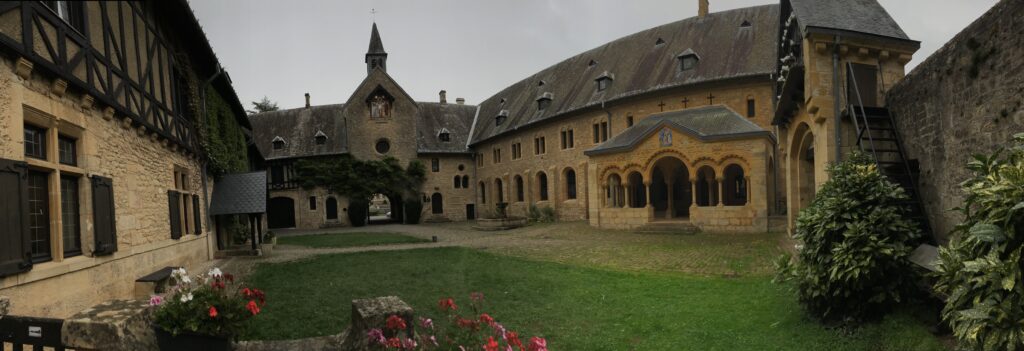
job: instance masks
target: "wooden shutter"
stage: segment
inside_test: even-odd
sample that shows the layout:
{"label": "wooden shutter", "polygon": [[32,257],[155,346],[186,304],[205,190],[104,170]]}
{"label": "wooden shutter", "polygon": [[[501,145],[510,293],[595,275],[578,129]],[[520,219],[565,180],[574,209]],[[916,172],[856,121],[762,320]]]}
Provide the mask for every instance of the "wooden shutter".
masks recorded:
{"label": "wooden shutter", "polygon": [[202,232],[200,210],[200,200],[198,195],[192,195],[194,226],[195,230],[194,234],[201,234]]}
{"label": "wooden shutter", "polygon": [[95,245],[93,253],[97,256],[102,255],[108,255],[117,251],[116,221],[112,182],[111,178],[96,176],[91,177],[93,209],[94,217],[94,241]]}
{"label": "wooden shutter", "polygon": [[28,223],[27,166],[25,162],[4,159],[0,159],[0,277],[11,275],[27,271],[32,268]]}
{"label": "wooden shutter", "polygon": [[182,236],[182,224],[181,219],[180,200],[181,194],[173,190],[168,190],[169,215],[171,234],[171,238],[177,240]]}

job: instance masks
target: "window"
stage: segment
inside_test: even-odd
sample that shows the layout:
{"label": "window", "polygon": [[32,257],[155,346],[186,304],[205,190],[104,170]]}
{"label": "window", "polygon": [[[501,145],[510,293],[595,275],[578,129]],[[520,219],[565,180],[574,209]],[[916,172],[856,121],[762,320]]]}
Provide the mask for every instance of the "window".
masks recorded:
{"label": "window", "polygon": [[683,71],[687,71],[693,69],[697,64],[699,60],[695,54],[688,54],[679,57],[680,63],[680,69]]}
{"label": "window", "polygon": [[501,149],[499,148],[494,148],[492,151],[493,164],[497,164],[501,162]]}
{"label": "window", "polygon": [[272,142],[272,146],[274,150],[280,150],[284,148],[285,144],[285,143],[284,139],[278,136],[274,138]]}
{"label": "window", "polygon": [[438,135],[438,139],[443,142],[450,142],[450,134],[448,130],[447,129],[442,129],[439,133]]}
{"label": "window", "polygon": [[457,175],[453,177],[453,187],[456,188],[460,188],[461,186],[461,177]]}
{"label": "window", "polygon": [[483,167],[484,165],[484,161],[483,154],[481,153],[477,153],[475,157],[477,163],[477,167]]}
{"label": "window", "polygon": [[315,136],[315,144],[318,145],[325,145],[327,140],[327,136],[321,131],[317,131],[316,135]]}
{"label": "window", "polygon": [[597,87],[598,91],[603,91],[607,89],[610,85],[612,81],[610,78],[603,78],[597,80]]}
{"label": "window", "polygon": [[487,203],[486,188],[485,183],[481,181],[478,185],[478,187],[480,194],[481,203]]}
{"label": "window", "polygon": [[601,140],[602,142],[607,140],[609,134],[608,123],[607,121],[603,121],[602,123],[601,121]]}
{"label": "window", "polygon": [[379,139],[376,143],[375,145],[375,149],[377,153],[382,154],[386,154],[390,149],[390,144],[388,140],[386,139]]}
{"label": "window", "polygon": [[502,179],[498,178],[499,179],[495,179],[495,184],[496,192],[495,190],[497,202],[498,204],[505,202],[504,198],[504,194],[503,189],[504,191]]}
{"label": "window", "polygon": [[61,135],[58,139],[58,146],[59,162],[63,164],[75,166],[77,164],[76,141],[75,139]]}
{"label": "window", "polygon": [[469,179],[468,175],[463,175],[462,178],[462,187],[464,188],[468,188],[469,186]]}
{"label": "window", "polygon": [[634,118],[630,113],[626,118],[627,128],[633,126],[634,122]]}
{"label": "window", "polygon": [[511,147],[512,151],[512,159],[515,160],[519,159],[522,157],[521,150],[521,143],[516,142],[518,143],[513,143]]}
{"label": "window", "polygon": [[561,149],[570,149],[574,147],[574,140],[573,129],[569,129],[561,131]]}
{"label": "window", "polygon": [[553,98],[553,94],[549,92],[545,92],[536,100],[538,104],[538,110],[543,110],[547,109],[550,105]]}
{"label": "window", "polygon": [[314,211],[317,209],[317,200],[315,196],[311,196],[308,198],[309,204],[309,210]]}
{"label": "window", "polygon": [[25,155],[34,158],[45,160],[47,156],[46,151],[46,130],[42,128],[30,125],[24,125],[24,141]]}
{"label": "window", "polygon": [[81,230],[79,212],[79,185],[78,178],[73,176],[61,176],[60,180],[61,200],[62,236],[63,242],[63,252],[65,258],[76,256],[81,254]]}
{"label": "window", "polygon": [[36,263],[50,261],[52,258],[50,240],[49,191],[48,179],[49,175],[47,172],[33,171],[29,171],[27,180],[28,191],[28,211],[30,242],[30,250],[32,261]]}
{"label": "window", "polygon": [[270,167],[270,182],[273,184],[284,183],[284,171],[283,166],[279,165],[275,165]]}
{"label": "window", "polygon": [[457,167],[458,171],[464,171],[465,167],[463,164],[459,164]]}
{"label": "window", "polygon": [[176,166],[174,172],[175,181],[174,189],[168,191],[169,203],[171,234],[171,239],[178,239],[184,234],[199,234],[201,230],[200,225],[200,219],[198,194],[191,192],[189,170],[183,167]]}
{"label": "window", "polygon": [[546,153],[546,142],[545,137],[535,137],[534,141],[535,151],[535,155],[538,155]]}
{"label": "window", "polygon": [[85,35],[84,10],[84,3],[79,1],[42,1],[42,3],[52,10],[64,21],[81,34]]}
{"label": "window", "polygon": [[747,101],[747,117],[755,117],[756,113],[755,110],[756,104],[754,99],[752,98],[748,98]]}
{"label": "window", "polygon": [[599,123],[595,123],[594,125],[593,123],[593,143],[596,144],[600,142],[600,125]]}
{"label": "window", "polygon": [[577,197],[576,175],[573,169],[568,169],[565,174],[566,192],[567,199],[576,199]]}
{"label": "window", "polygon": [[517,175],[514,179],[515,190],[516,194],[516,201],[521,202],[525,201],[524,200],[524,183],[522,177]]}
{"label": "window", "polygon": [[439,159],[437,158],[432,158],[431,161],[431,171],[434,172],[439,172],[440,170],[440,166]]}
{"label": "window", "polygon": [[538,179],[538,187],[539,197],[540,201],[548,201],[548,183],[547,178],[545,173],[539,173],[537,177]]}
{"label": "window", "polygon": [[501,110],[495,118],[495,124],[496,126],[500,126],[507,118],[509,114],[509,110]]}
{"label": "window", "polygon": [[747,187],[743,169],[738,164],[731,164],[725,168],[723,173],[724,177],[722,185],[723,199],[722,203],[726,206],[741,206],[747,204]]}

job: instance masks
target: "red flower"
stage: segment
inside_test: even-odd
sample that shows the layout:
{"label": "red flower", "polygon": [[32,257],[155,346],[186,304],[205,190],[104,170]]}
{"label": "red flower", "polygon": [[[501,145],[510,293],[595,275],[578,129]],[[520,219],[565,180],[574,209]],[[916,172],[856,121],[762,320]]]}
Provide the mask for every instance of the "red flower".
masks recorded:
{"label": "red flower", "polygon": [[230,282],[233,282],[234,280],[234,276],[231,274],[229,274],[225,273],[224,275],[223,273],[223,277],[226,281]]}
{"label": "red flower", "polygon": [[246,306],[246,310],[247,308],[254,316],[260,313],[260,308],[256,303],[255,301],[251,300],[250,300]]}
{"label": "red flower", "polygon": [[494,319],[486,313],[482,313],[479,318],[480,322],[489,325],[493,325],[494,321]]}
{"label": "red flower", "polygon": [[241,291],[244,297],[248,298],[252,297],[252,290],[246,287],[247,288],[243,288]]}
{"label": "red flower", "polygon": [[452,298],[449,298],[445,299],[441,299],[438,304],[439,308],[440,309],[444,311],[453,310],[457,310],[457,306]]}
{"label": "red flower", "polygon": [[507,331],[504,336],[509,345],[514,345],[520,348],[521,349],[522,348],[522,344],[518,337],[517,333],[513,331]]}
{"label": "red flower", "polygon": [[546,340],[542,338],[536,337],[532,337],[529,344],[528,349],[530,351],[547,351],[546,344]]}
{"label": "red flower", "polygon": [[396,315],[392,315],[387,318],[386,323],[387,328],[393,330],[403,330],[407,327],[406,323],[404,319]]}
{"label": "red flower", "polygon": [[214,306],[210,306],[209,310],[209,314],[210,318],[215,318],[218,316],[218,312],[216,308]]}
{"label": "red flower", "polygon": [[474,329],[475,329],[476,322],[472,320],[467,319],[460,317],[458,317],[456,321],[457,326],[461,328]]}
{"label": "red flower", "polygon": [[483,347],[484,351],[498,351],[499,349],[499,344],[495,341],[493,336],[488,339],[487,343],[483,345]]}
{"label": "red flower", "polygon": [[402,347],[402,343],[400,339],[396,337],[392,337],[387,340],[386,345],[387,347],[394,348],[400,348]]}

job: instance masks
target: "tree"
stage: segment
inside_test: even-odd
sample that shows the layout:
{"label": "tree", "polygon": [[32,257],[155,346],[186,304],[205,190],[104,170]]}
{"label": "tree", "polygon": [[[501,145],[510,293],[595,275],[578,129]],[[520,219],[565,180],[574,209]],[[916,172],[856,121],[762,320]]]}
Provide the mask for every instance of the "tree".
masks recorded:
{"label": "tree", "polygon": [[253,110],[245,110],[249,115],[280,110],[276,102],[271,101],[268,97],[264,96],[260,101],[254,101],[250,103],[253,105]]}
{"label": "tree", "polygon": [[359,160],[346,154],[335,157],[299,160],[295,165],[297,180],[303,188],[310,189],[317,186],[326,187],[330,192],[347,197],[349,201],[349,215],[354,226],[359,226],[364,216],[362,212],[374,194],[397,195],[414,198],[426,176],[425,168],[422,163],[416,160],[411,161],[406,168],[401,167],[398,160],[389,156],[379,160]]}

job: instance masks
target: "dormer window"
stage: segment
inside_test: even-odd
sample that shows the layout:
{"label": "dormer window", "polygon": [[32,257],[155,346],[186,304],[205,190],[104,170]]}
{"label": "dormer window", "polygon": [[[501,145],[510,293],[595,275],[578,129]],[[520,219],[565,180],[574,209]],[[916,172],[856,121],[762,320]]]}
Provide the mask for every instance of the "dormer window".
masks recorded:
{"label": "dormer window", "polygon": [[661,38],[659,37],[656,41],[655,45],[656,47],[665,44],[665,41]]}
{"label": "dormer window", "polygon": [[751,24],[748,20],[744,20],[741,24],[740,27],[742,28],[746,28],[751,26]]}
{"label": "dormer window", "polygon": [[611,83],[614,79],[614,75],[606,71],[599,76],[595,79],[597,84],[597,91],[603,91],[609,87]]}
{"label": "dormer window", "polygon": [[446,128],[442,128],[438,133],[437,136],[440,141],[445,142],[449,142],[450,140],[450,133]]}
{"label": "dormer window", "polygon": [[538,110],[544,110],[549,107],[553,98],[553,94],[549,92],[544,92],[541,96],[537,98],[538,108]]}
{"label": "dormer window", "polygon": [[679,59],[680,65],[680,71],[686,71],[694,69],[697,65],[700,59],[698,55],[691,49],[688,49],[676,57]]}
{"label": "dormer window", "polygon": [[594,60],[590,60],[588,64],[588,67],[592,67],[596,65],[598,63]]}
{"label": "dormer window", "polygon": [[543,80],[541,80],[538,82],[538,86],[543,86],[547,83]]}
{"label": "dormer window", "polygon": [[321,131],[318,130],[315,136],[315,141],[316,145],[325,145],[327,140],[327,138],[326,134]]}
{"label": "dormer window", "polygon": [[496,126],[500,126],[507,118],[509,114],[509,110],[501,110],[495,118],[495,124]]}
{"label": "dormer window", "polygon": [[276,136],[272,141],[272,145],[274,150],[280,150],[284,148],[285,143],[284,139],[279,136]]}

